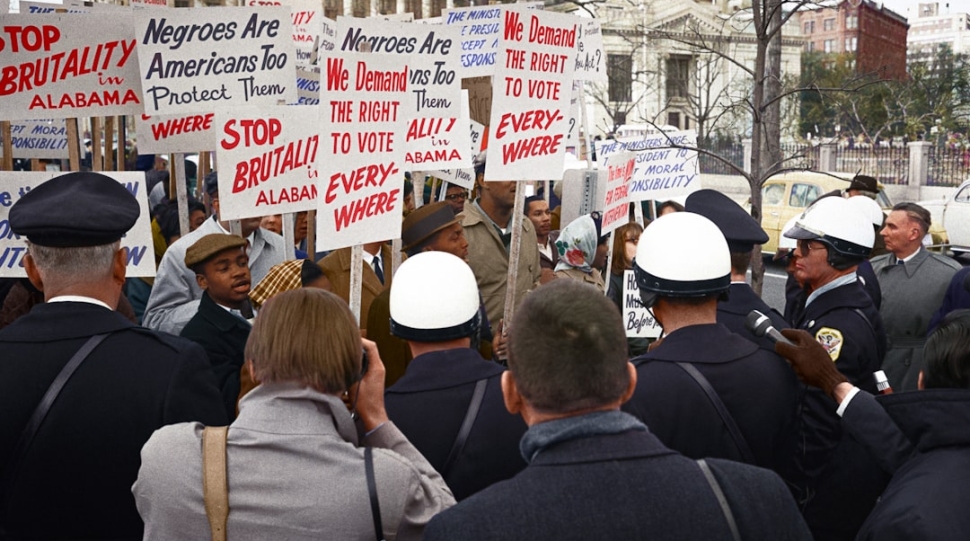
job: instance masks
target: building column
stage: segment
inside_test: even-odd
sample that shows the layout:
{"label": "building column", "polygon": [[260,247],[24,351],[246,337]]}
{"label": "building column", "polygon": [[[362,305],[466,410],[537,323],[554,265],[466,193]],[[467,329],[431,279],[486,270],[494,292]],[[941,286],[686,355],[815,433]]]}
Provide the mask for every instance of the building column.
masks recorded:
{"label": "building column", "polygon": [[908,187],[906,190],[907,196],[907,200],[914,201],[920,200],[920,189],[927,179],[929,171],[929,151],[931,146],[930,142],[922,141],[908,142],[909,156]]}
{"label": "building column", "polygon": [[742,139],[743,151],[743,169],[745,172],[750,174],[752,169],[751,167],[752,155],[752,139],[748,138]]}
{"label": "building column", "polygon": [[837,166],[836,145],[834,144],[827,143],[819,145],[819,158],[817,168],[819,172],[837,172]]}

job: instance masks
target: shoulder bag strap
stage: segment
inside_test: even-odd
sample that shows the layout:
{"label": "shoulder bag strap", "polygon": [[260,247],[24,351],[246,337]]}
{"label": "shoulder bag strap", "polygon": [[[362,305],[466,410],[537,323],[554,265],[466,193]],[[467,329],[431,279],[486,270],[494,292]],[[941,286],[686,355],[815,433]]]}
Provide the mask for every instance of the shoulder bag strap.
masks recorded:
{"label": "shoulder bag strap", "polygon": [[373,449],[370,447],[365,447],[364,451],[365,467],[365,472],[371,510],[375,533],[375,538],[379,541],[384,541],[384,536],[378,495],[377,492],[373,461]]}
{"label": "shoulder bag strap", "polygon": [[733,514],[729,503],[709,466],[703,458],[696,461],[703,473],[706,480],[710,486],[717,499],[732,535],[733,541],[741,541],[741,537]]}
{"label": "shoulder bag strap", "polygon": [[442,477],[447,477],[451,469],[454,465],[461,453],[465,445],[471,429],[476,419],[483,400],[486,387],[488,382],[488,378],[484,378],[477,381],[467,410],[458,434],[455,440],[444,465],[441,472]]}
{"label": "shoulder bag strap", "polygon": [[33,412],[11,455],[10,459],[4,469],[3,484],[6,488],[3,501],[7,503],[10,491],[17,471],[26,453],[50,409],[67,383],[82,363],[99,344],[107,337],[109,333],[92,335],[68,361],[54,379]]}
{"label": "shoulder bag strap", "polygon": [[220,427],[205,427],[202,435],[203,453],[202,457],[204,502],[206,514],[209,521],[212,541],[227,541],[227,521],[229,512],[226,450],[228,426]]}
{"label": "shoulder bag strap", "polygon": [[743,460],[750,464],[756,464],[754,456],[747,442],[736,423],[717,393],[713,388],[708,381],[691,363],[681,362],[674,363],[690,375],[694,380],[703,390],[721,418]]}

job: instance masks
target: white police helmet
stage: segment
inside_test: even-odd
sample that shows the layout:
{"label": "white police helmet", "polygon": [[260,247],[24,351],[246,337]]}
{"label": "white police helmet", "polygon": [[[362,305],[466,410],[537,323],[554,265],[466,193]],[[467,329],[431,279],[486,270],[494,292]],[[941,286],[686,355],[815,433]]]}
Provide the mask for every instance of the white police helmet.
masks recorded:
{"label": "white police helmet", "polygon": [[885,219],[885,215],[877,202],[868,196],[862,195],[848,197],[847,201],[858,211],[870,221],[873,225],[881,228]]}
{"label": "white police helmet", "polygon": [[472,336],[477,332],[481,324],[479,311],[480,303],[476,279],[470,267],[458,257],[446,252],[429,251],[420,253],[407,259],[395,274],[390,293],[390,329],[392,334],[402,339],[423,342],[437,342]]}
{"label": "white police helmet", "polygon": [[[797,241],[793,238],[791,238],[781,235],[778,241],[778,250],[794,250],[797,246]],[[786,232],[794,227],[800,215],[796,215],[786,222],[781,232]]]}
{"label": "white police helmet", "polygon": [[641,235],[634,263],[634,271],[644,304],[650,307],[655,301],[657,296],[678,297],[697,297],[726,292],[730,286],[731,265],[728,245],[719,228],[709,219],[698,214],[686,212],[668,214],[652,222]]}
{"label": "white police helmet", "polygon": [[847,200],[840,197],[826,197],[816,201],[799,216],[794,226],[784,232],[784,236],[798,240],[815,240],[830,246],[836,253],[855,258],[864,258],[868,256],[874,243],[874,231],[869,219],[860,212]]}

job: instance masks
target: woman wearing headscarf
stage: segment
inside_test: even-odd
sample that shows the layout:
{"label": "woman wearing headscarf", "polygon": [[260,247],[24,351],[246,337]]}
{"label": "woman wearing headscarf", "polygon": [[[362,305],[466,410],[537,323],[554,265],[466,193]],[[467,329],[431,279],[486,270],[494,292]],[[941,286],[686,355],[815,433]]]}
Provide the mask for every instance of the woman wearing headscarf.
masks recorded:
{"label": "woman wearing headscarf", "polygon": [[581,281],[597,287],[601,292],[606,288],[601,272],[605,265],[609,249],[608,242],[608,236],[600,237],[600,230],[601,218],[598,212],[588,215],[584,215],[569,223],[561,232],[556,242],[556,246],[559,256],[559,261],[555,269],[556,276],[560,278],[567,278]]}

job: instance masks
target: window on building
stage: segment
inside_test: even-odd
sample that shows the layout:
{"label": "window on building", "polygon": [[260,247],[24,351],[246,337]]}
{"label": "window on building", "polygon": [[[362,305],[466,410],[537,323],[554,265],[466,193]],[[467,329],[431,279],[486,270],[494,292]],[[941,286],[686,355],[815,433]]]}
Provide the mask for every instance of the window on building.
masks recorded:
{"label": "window on building", "polygon": [[853,14],[849,14],[846,19],[846,29],[854,29],[858,28],[858,16]]}
{"label": "window on building", "polygon": [[422,0],[404,0],[405,6],[405,12],[413,13],[415,20],[422,18]]}
{"label": "window on building", "polygon": [[823,30],[826,31],[831,31],[835,29],[835,18],[828,18],[823,20]]}
{"label": "window on building", "polygon": [[447,8],[447,0],[431,0],[431,10],[429,16],[432,18],[441,16],[443,11]]}
{"label": "window on building", "polygon": [[677,127],[679,129],[681,128],[680,123],[681,116],[679,112],[668,112],[667,119],[667,124],[671,126]]}
{"label": "window on building", "polygon": [[632,55],[624,54],[609,54],[607,57],[607,70],[609,89],[609,98],[611,102],[632,102],[632,88],[633,60]]}
{"label": "window on building", "polygon": [[685,98],[689,96],[690,84],[690,74],[692,58],[688,56],[670,56],[666,62],[666,91],[667,99],[676,98]]}
{"label": "window on building", "polygon": [[324,5],[324,16],[333,20],[335,20],[338,15],[343,15],[343,6],[341,0],[325,0]]}
{"label": "window on building", "polygon": [[831,53],[836,52],[836,40],[832,39],[829,39],[824,41],[823,45],[823,49],[825,53]]}
{"label": "window on building", "polygon": [[627,114],[625,111],[616,111],[613,116],[614,122],[615,125],[620,126],[626,124]]}
{"label": "window on building", "polygon": [[814,33],[815,29],[815,22],[813,21],[808,21],[804,23],[804,34],[810,34]]}
{"label": "window on building", "polygon": [[813,52],[816,50],[814,42],[808,42],[806,45],[807,49],[809,52]]}
{"label": "window on building", "polygon": [[851,38],[846,38],[845,43],[845,52],[855,52],[857,48],[857,37],[849,37]]}
{"label": "window on building", "polygon": [[396,13],[397,9],[397,4],[396,0],[379,0],[379,6],[380,14],[386,15]]}
{"label": "window on building", "polygon": [[352,13],[354,17],[365,18],[369,16],[370,7],[370,3],[366,0],[352,0]]}

